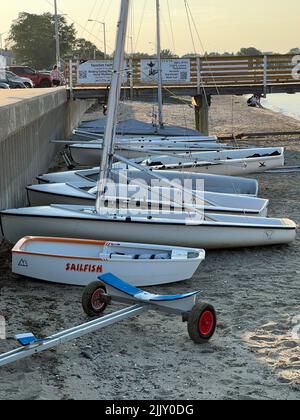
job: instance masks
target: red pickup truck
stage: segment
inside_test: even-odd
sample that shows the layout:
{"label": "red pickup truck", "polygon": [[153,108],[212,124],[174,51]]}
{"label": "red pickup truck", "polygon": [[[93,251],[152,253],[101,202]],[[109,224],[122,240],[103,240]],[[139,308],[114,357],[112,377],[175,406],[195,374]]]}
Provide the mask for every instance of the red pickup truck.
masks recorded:
{"label": "red pickup truck", "polygon": [[25,77],[31,79],[34,85],[34,87],[39,88],[47,88],[52,86],[52,82],[51,78],[50,73],[47,73],[39,72],[27,66],[11,66],[7,69],[15,74],[21,77]]}

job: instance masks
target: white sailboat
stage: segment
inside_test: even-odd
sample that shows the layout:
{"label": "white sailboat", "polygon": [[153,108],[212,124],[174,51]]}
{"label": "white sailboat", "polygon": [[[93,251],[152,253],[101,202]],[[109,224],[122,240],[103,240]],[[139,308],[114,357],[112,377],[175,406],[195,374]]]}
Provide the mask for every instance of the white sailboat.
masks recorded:
{"label": "white sailboat", "polygon": [[[189,142],[186,141],[187,135],[180,137],[174,142],[174,138],[162,138],[161,136],[164,132],[167,135],[172,132],[177,135],[183,131],[179,126],[177,130],[174,126],[172,131],[164,124],[163,105],[163,90],[161,48],[161,41],[160,8],[160,4],[158,0],[156,3],[156,16],[157,52],[158,84],[157,92],[158,96],[157,100],[158,104],[158,124],[157,129],[161,137],[142,139],[138,142],[133,138],[115,138],[115,150],[127,158],[140,158],[142,155],[150,157],[152,152],[162,154],[167,152],[174,154],[187,152],[192,150],[194,151],[223,150],[228,146],[217,143],[215,137],[205,136],[189,136]],[[93,166],[97,164],[102,157],[103,145],[103,141],[95,139],[84,144],[74,144],[69,146],[71,157],[74,162],[83,166]],[[86,128],[97,127],[97,122],[82,123],[82,126]],[[118,129],[118,125],[116,121],[115,134]],[[76,135],[80,134],[77,130]],[[182,142],[178,143],[179,138]],[[81,129],[81,133],[85,131]],[[198,142],[194,142],[197,138]]]}
{"label": "white sailboat", "polygon": [[279,219],[259,217],[213,214],[206,214],[204,221],[199,221],[196,213],[179,212],[131,211],[126,210],[108,215],[99,215],[94,207],[68,206],[57,205],[51,206],[14,209],[1,212],[1,227],[3,235],[13,245],[25,236],[35,236],[70,237],[76,238],[97,239],[102,238],[117,241],[141,243],[147,243],[208,249],[235,248],[287,244],[293,242],[296,236],[296,224],[288,219]]}
{"label": "white sailboat", "polygon": [[[132,141],[123,141],[116,144],[115,149],[121,154],[129,159],[138,158],[142,156],[142,160],[155,153],[159,155],[166,153],[175,154],[175,155],[187,152],[187,153],[201,151],[212,151],[228,149],[228,145],[221,144],[214,142],[201,142],[197,143],[187,142],[175,142],[167,140],[164,140],[160,142],[138,142],[130,140]],[[82,166],[94,166],[102,159],[103,146],[103,142],[97,140],[76,144],[69,145],[70,154],[73,162]]]}
{"label": "white sailboat", "polygon": [[[183,186],[185,182],[191,183],[190,189],[196,190],[198,182],[203,182],[205,191],[215,192],[219,193],[257,196],[258,192],[258,184],[257,180],[237,177],[209,174],[196,173],[181,171],[163,171],[163,177],[171,181],[175,180]],[[64,183],[73,184],[84,187],[89,186],[92,188],[99,177],[100,167],[96,167],[90,169],[82,170],[57,172],[40,175],[36,178],[39,184],[51,183]],[[114,168],[111,174],[111,179],[115,182],[120,183],[127,176],[127,182],[134,182],[135,179],[141,180],[150,186],[154,176],[162,175],[161,171],[149,169],[149,173],[132,168],[125,171],[121,169]],[[122,176],[119,175],[121,170]]]}
{"label": "white sailboat", "polygon": [[116,212],[105,209],[104,202],[107,184],[114,158],[114,142],[117,110],[121,87],[121,74],[126,34],[129,0],[122,0],[122,10],[117,39],[117,45],[114,63],[114,69],[110,93],[108,114],[100,175],[97,191],[96,207],[64,206],[63,205],[6,210],[1,212],[1,228],[4,235],[10,242],[15,243],[22,237],[31,235],[38,236],[58,236],[93,239],[106,238],[119,241],[139,243],[158,243],[175,246],[186,246],[194,248],[220,248],[282,244],[290,243],[296,238],[296,224],[289,219],[275,219],[260,217],[243,216],[208,213],[204,215],[191,206],[190,211],[172,212],[168,211],[118,210]]}
{"label": "white sailboat", "polygon": [[[179,211],[183,206],[182,202],[176,202],[176,192],[180,194],[180,191],[173,188],[161,187],[153,187],[150,189],[143,184],[135,185],[133,182],[129,185],[123,184],[119,185],[118,191],[112,191],[105,194],[105,203],[114,205],[117,203],[120,208],[152,208],[171,209]],[[80,184],[61,183],[36,185],[28,186],[27,191],[28,202],[30,206],[45,206],[53,204],[66,204],[86,206],[91,206],[95,205],[96,195],[96,182],[93,186],[90,182],[82,183]],[[263,216],[267,216],[269,200],[233,194],[227,194],[215,193],[204,191],[193,191],[194,196],[198,196],[201,202],[198,206],[195,203],[195,208],[209,212],[220,213],[239,214]]]}
{"label": "white sailboat", "polygon": [[86,286],[93,281],[97,281],[99,276],[111,273],[131,284],[140,287],[167,284],[190,279],[204,260],[206,255],[204,250],[132,243],[96,241],[89,240],[42,237],[26,237],[17,243],[12,252],[12,272],[19,275],[34,279],[55,283],[79,286]]}
{"label": "white sailboat", "polygon": [[[116,134],[116,142],[126,141],[129,142],[133,141],[138,142],[156,142],[169,141],[175,143],[179,143],[183,142],[188,143],[214,142],[218,142],[217,136],[209,136],[195,135],[191,136],[187,135],[174,136],[168,135],[138,135],[134,136],[130,135],[124,135]],[[73,130],[72,140],[74,143],[82,141],[103,140],[104,136],[96,133],[91,132],[85,129],[78,128]]]}

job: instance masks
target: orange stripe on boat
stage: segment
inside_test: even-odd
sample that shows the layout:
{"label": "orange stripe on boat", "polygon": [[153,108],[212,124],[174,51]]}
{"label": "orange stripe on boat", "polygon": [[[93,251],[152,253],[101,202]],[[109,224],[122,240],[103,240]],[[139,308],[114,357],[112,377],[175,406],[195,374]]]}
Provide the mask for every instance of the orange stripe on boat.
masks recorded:
{"label": "orange stripe on boat", "polygon": [[40,237],[28,236],[23,238],[17,243],[13,249],[14,252],[14,250],[18,251],[24,245],[28,242],[32,242],[36,241],[54,243],[68,243],[81,244],[98,245],[102,246],[107,245],[112,245],[115,243],[109,241],[87,240],[71,238],[66,238],[44,237]]}
{"label": "orange stripe on boat", "polygon": [[15,250],[11,251],[15,254],[20,255],[35,256],[52,258],[63,259],[69,259],[87,261],[91,261],[106,262],[110,260],[108,259],[98,258],[76,257],[78,256],[64,256],[52,254],[35,253],[23,251],[13,251]]}
{"label": "orange stripe on boat", "polygon": [[64,259],[73,259],[87,261],[95,261],[104,262],[109,260],[98,257],[100,258],[93,258],[73,256],[65,256],[53,254],[49,254],[33,252],[28,252],[21,249],[26,243],[36,241],[54,243],[70,243],[86,245],[110,246],[114,243],[107,241],[87,240],[67,238],[42,237],[28,236],[21,239],[15,246],[12,251],[12,253],[17,254],[31,256],[37,256],[53,258]]}

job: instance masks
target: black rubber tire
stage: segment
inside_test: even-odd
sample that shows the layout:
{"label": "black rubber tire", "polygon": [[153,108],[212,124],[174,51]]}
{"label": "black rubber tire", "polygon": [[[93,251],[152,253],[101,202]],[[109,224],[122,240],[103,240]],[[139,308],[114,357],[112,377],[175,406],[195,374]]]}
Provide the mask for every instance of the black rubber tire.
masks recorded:
{"label": "black rubber tire", "polygon": [[104,294],[106,294],[106,289],[105,284],[99,281],[90,284],[85,288],[82,297],[82,306],[85,313],[90,317],[95,317],[101,315],[105,310],[107,306],[107,302],[103,302],[103,304],[100,309],[95,309],[92,302],[94,294],[98,291],[99,291]]}
{"label": "black rubber tire", "polygon": [[24,84],[26,87],[27,88],[32,88],[32,87],[29,83],[25,82]]}
{"label": "black rubber tire", "polygon": [[[207,303],[203,302],[194,306],[190,314],[188,322],[188,332],[191,339],[197,344],[205,344],[211,339],[215,332],[217,324],[217,318],[215,310],[213,306]],[[199,328],[199,323],[201,318],[205,312],[209,312],[213,318],[213,325],[209,331],[206,335],[202,334]]]}
{"label": "black rubber tire", "polygon": [[52,85],[50,81],[46,80],[42,80],[39,85],[38,87],[41,88],[48,88],[52,87]]}

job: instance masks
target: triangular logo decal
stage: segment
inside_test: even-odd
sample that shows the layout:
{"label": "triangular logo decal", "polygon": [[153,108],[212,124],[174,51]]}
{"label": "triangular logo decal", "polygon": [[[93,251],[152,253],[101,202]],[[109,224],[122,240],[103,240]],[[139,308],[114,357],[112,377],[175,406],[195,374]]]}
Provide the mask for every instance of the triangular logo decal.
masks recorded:
{"label": "triangular logo decal", "polygon": [[26,260],[22,259],[21,259],[18,265],[19,267],[23,267],[27,268],[28,266],[28,264]]}

